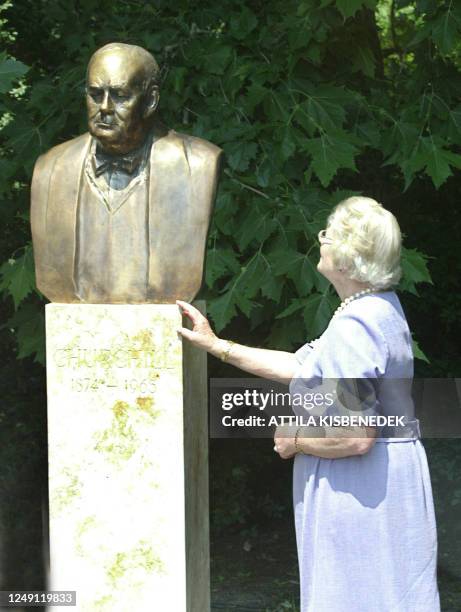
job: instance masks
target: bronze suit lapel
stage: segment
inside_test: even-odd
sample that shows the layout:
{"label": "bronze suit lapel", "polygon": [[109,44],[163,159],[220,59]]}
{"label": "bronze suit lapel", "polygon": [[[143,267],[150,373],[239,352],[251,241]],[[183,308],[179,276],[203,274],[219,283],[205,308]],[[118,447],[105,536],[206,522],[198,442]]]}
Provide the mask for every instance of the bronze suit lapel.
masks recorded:
{"label": "bronze suit lapel", "polygon": [[50,179],[48,205],[46,213],[47,255],[47,259],[51,268],[50,272],[54,275],[62,296],[59,301],[71,302],[76,301],[76,290],[74,282],[74,274],[76,246],[76,222],[78,203],[78,197],[84,162],[91,140],[90,135],[86,134],[70,142],[69,146],[57,158]]}
{"label": "bronze suit lapel", "polygon": [[169,301],[174,298],[179,284],[184,283],[181,268],[188,265],[187,258],[188,245],[186,239],[189,235],[191,204],[190,171],[187,159],[181,141],[172,131],[166,136],[157,140],[153,144],[151,154],[149,198],[149,238],[150,242],[149,265],[149,292],[153,297],[162,296],[164,301]]}
{"label": "bronze suit lapel", "polygon": [[203,270],[203,259],[210,216],[216,185],[216,172],[220,149],[199,139],[176,133],[172,129],[167,135],[155,141],[152,147],[150,165],[149,210],[149,240],[150,244],[148,301],[172,302],[176,299],[191,300],[200,288]]}

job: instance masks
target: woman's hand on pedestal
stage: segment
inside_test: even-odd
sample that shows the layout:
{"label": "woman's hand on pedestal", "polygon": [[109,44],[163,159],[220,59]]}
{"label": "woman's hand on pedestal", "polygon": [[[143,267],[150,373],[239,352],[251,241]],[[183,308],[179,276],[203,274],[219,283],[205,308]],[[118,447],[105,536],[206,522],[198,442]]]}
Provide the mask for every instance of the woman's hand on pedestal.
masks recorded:
{"label": "woman's hand on pedestal", "polygon": [[197,308],[186,302],[177,299],[176,303],[182,314],[192,322],[192,330],[182,327],[177,330],[179,335],[191,342],[196,346],[205,350],[212,355],[233,366],[255,375],[288,384],[293,377],[299,364],[294,354],[285,352],[246,346],[227,340],[221,339],[215,335],[207,319]]}
{"label": "woman's hand on pedestal", "polygon": [[181,300],[177,300],[176,303],[180,309],[181,313],[185,316],[192,322],[193,326],[192,330],[182,327],[178,330],[178,334],[189,341],[196,346],[210,352],[217,347],[221,340],[214,334],[206,317],[196,308],[190,304]]}

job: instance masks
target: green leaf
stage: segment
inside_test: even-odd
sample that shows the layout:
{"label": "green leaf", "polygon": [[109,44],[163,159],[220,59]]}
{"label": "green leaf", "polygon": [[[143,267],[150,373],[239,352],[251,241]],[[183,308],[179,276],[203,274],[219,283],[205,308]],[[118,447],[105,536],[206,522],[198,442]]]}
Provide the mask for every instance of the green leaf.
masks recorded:
{"label": "green leaf", "polygon": [[40,129],[31,123],[29,119],[22,117],[17,119],[6,127],[3,134],[8,138],[5,144],[7,148],[13,149],[14,153],[14,157],[18,164],[26,168],[30,172],[36,159],[41,152],[42,140]]}
{"label": "green leaf", "polygon": [[25,75],[28,71],[29,67],[21,62],[14,59],[6,59],[6,54],[2,53],[0,56],[0,93],[5,94],[12,88],[14,81]]}
{"label": "green leaf", "polygon": [[253,309],[255,305],[248,297],[244,291],[238,291],[235,295],[236,304],[245,315],[248,319],[249,318]]}
{"label": "green leaf", "polygon": [[353,47],[352,66],[352,70],[362,72],[366,76],[370,77],[374,77],[376,64],[374,55],[369,47],[362,44],[358,44]]}
{"label": "green leaf", "polygon": [[296,144],[291,131],[292,130],[286,129],[281,143],[280,150],[284,160],[288,159],[295,153],[296,149]]}
{"label": "green leaf", "polygon": [[260,287],[262,295],[278,303],[280,300],[284,285],[283,281],[279,278],[275,277],[271,269],[269,268],[264,275],[260,281]]}
{"label": "green leaf", "polygon": [[255,29],[258,23],[257,17],[253,12],[246,8],[243,8],[238,14],[234,13],[230,20],[230,27],[232,34],[236,39],[240,40],[244,40],[248,35],[251,32]]}
{"label": "green leaf", "polygon": [[10,192],[11,188],[11,177],[16,169],[14,162],[12,160],[8,160],[4,158],[0,158],[0,194],[3,195]]}
{"label": "green leaf", "polygon": [[254,298],[259,291],[261,286],[261,280],[266,274],[267,265],[260,251],[257,251],[244,268],[242,268],[242,272],[239,284],[239,293],[243,294],[246,298]]}
{"label": "green leaf", "polygon": [[320,180],[322,186],[327,187],[336,173],[341,168],[347,168],[356,171],[355,158],[359,152],[357,148],[349,142],[331,135],[324,134],[317,138],[312,138],[305,143],[305,147],[311,155],[313,159],[310,167]]}
{"label": "green leaf", "polygon": [[460,23],[453,9],[452,3],[450,3],[448,10],[438,17],[434,23],[432,29],[432,38],[442,52],[446,54],[450,53],[457,42],[459,38]]}
{"label": "green leaf", "polygon": [[268,210],[263,213],[258,206],[253,205],[245,216],[235,237],[240,250],[242,251],[246,249],[252,241],[256,241],[260,244],[264,242],[277,228],[277,224],[273,218],[273,210]]}
{"label": "green leaf", "polygon": [[297,298],[292,300],[290,305],[286,308],[280,313],[276,317],[276,319],[281,319],[289,316],[298,311],[306,305],[306,300]]}
{"label": "green leaf", "polygon": [[454,109],[450,109],[448,112],[448,129],[447,131],[449,138],[461,145],[461,106],[459,106]]}
{"label": "green leaf", "polygon": [[[302,48],[306,48],[311,40],[314,33],[312,31],[309,27],[309,23],[306,19],[300,20],[299,17],[295,17],[296,22],[297,22],[295,27],[291,27],[288,31],[288,40],[290,49],[294,52]],[[290,16],[291,20],[292,24],[294,16]]]}
{"label": "green leaf", "polygon": [[410,156],[401,162],[401,166],[406,180],[405,189],[410,185],[415,174],[424,169],[426,173],[431,177],[436,188],[440,187],[452,173],[451,166],[461,169],[461,156],[450,151],[444,148],[444,143],[441,138],[429,136],[429,137],[420,138],[417,145]]}
{"label": "green leaf", "polygon": [[418,296],[415,285],[421,282],[425,282],[433,284],[427,265],[427,256],[415,249],[409,249],[402,247],[401,265],[403,276],[400,282],[401,289],[408,291]]}
{"label": "green leaf", "polygon": [[276,347],[280,350],[290,351],[298,347],[306,342],[306,332],[303,324],[296,316],[275,321],[271,328],[270,334],[268,338],[268,346],[272,347]]}
{"label": "green leaf", "polygon": [[345,19],[354,16],[356,12],[360,9],[365,6],[369,8],[375,8],[376,4],[377,4],[376,0],[336,0],[336,5],[342,14]]}
{"label": "green leaf", "polygon": [[294,116],[297,122],[307,130],[308,134],[312,134],[320,128],[327,131],[333,131],[339,129],[344,124],[346,113],[343,104],[350,99],[343,89],[329,86],[321,86],[314,88],[310,88],[308,98],[305,102],[299,104]]}
{"label": "green leaf", "polygon": [[412,339],[412,344],[413,354],[415,359],[419,359],[426,362],[426,363],[430,363],[429,359],[428,358],[422,350],[419,345],[417,341],[413,338]]}
{"label": "green leaf", "polygon": [[235,289],[231,289],[222,295],[210,301],[208,308],[209,313],[214,322],[216,330],[218,333],[226,327],[226,326],[237,313],[236,306],[236,300]]}
{"label": "green leaf", "polygon": [[13,299],[14,303],[16,309],[26,296],[35,289],[35,275],[32,248],[30,245],[24,249],[23,255],[17,259],[10,259],[0,267],[0,290],[9,293]]}
{"label": "green leaf", "polygon": [[357,124],[355,127],[355,133],[363,142],[372,147],[376,149],[380,149],[379,148],[381,137],[379,126],[374,122],[369,121]]}
{"label": "green leaf", "polygon": [[264,99],[263,107],[267,117],[271,123],[279,122],[288,123],[290,120],[290,112],[291,100],[287,99],[287,97],[280,93],[275,91],[271,91],[269,96]]}
{"label": "green leaf", "polygon": [[259,104],[265,99],[269,92],[267,88],[261,85],[256,83],[252,83],[248,88],[244,97],[244,101],[246,109],[250,112],[253,112],[254,108]]}
{"label": "green leaf", "polygon": [[182,93],[187,75],[187,71],[185,67],[174,67],[168,75],[169,81],[172,83],[173,89],[176,93]]}
{"label": "green leaf", "polygon": [[432,34],[432,23],[425,23],[422,27],[416,29],[415,33],[408,43],[408,47],[413,47],[418,45],[425,40],[429,38]]}
{"label": "green leaf", "polygon": [[233,52],[232,47],[224,45],[218,45],[214,51],[208,50],[211,52],[205,52],[202,59],[204,69],[213,74],[222,75],[232,58]]}
{"label": "green leaf", "polygon": [[43,310],[31,304],[26,304],[19,309],[7,322],[3,327],[13,329],[15,334],[18,346],[18,352],[17,357],[20,359],[35,355],[35,361],[45,365],[45,324]]}
{"label": "green leaf", "polygon": [[262,163],[258,165],[256,172],[256,179],[257,183],[260,187],[265,188],[269,186],[273,171],[273,165],[271,159],[265,159]]}
{"label": "green leaf", "polygon": [[227,275],[237,273],[240,269],[240,265],[234,252],[230,249],[220,249],[214,248],[207,251],[206,274],[205,278],[207,286],[212,288],[215,282]]}
{"label": "green leaf", "polygon": [[215,208],[212,221],[223,235],[234,235],[235,216],[238,209],[238,204],[237,199],[232,192],[220,189],[217,196]]}
{"label": "green leaf", "polygon": [[445,182],[448,177],[452,175],[452,174],[450,165],[461,169],[461,156],[436,145],[433,139],[429,139],[425,144],[427,153],[426,160],[426,173],[431,177],[434,184],[437,189]]}
{"label": "green leaf", "polygon": [[381,146],[386,159],[383,165],[389,165],[395,163],[399,163],[408,159],[418,147],[419,131],[418,126],[404,121],[395,121],[391,127],[385,129],[383,133]]}
{"label": "green leaf", "polygon": [[251,160],[255,159],[258,148],[257,144],[252,142],[232,142],[224,145],[227,160],[229,164],[234,170],[243,172],[247,170]]}
{"label": "green leaf", "polygon": [[306,327],[312,337],[317,337],[325,330],[331,318],[333,311],[331,303],[328,294],[314,294],[307,299],[304,309],[303,314]]}
{"label": "green leaf", "polygon": [[285,249],[271,254],[271,260],[273,264],[274,273],[277,275],[284,275],[291,279],[295,284],[298,295],[306,297],[316,285],[319,274],[309,256],[295,251],[291,249]]}

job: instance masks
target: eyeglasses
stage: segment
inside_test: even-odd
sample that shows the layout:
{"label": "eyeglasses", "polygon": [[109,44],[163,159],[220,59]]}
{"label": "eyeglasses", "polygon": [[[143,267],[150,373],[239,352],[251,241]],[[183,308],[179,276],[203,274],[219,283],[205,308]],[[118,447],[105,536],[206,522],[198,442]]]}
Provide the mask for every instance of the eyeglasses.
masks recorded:
{"label": "eyeglasses", "polygon": [[322,244],[332,244],[333,242],[334,241],[330,238],[326,236],[326,229],[322,229],[318,234],[318,239],[321,245]]}

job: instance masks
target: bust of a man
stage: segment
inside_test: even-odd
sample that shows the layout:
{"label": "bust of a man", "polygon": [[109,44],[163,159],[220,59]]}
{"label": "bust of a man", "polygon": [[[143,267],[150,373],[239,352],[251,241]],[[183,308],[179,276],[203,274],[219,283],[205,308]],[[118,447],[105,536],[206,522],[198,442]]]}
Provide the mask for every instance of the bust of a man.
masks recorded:
{"label": "bust of a man", "polygon": [[37,286],[48,299],[55,302],[120,303],[166,303],[181,299],[191,301],[201,287],[207,233],[215,194],[221,150],[207,141],[165,129],[156,114],[159,98],[159,68],[153,56],[139,46],[112,43],[96,51],[88,65],[86,91],[89,132],[55,147],[39,158],[35,166],[32,184],[31,219]]}

